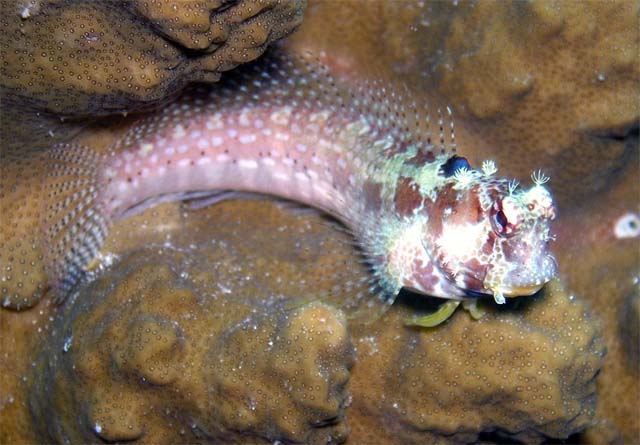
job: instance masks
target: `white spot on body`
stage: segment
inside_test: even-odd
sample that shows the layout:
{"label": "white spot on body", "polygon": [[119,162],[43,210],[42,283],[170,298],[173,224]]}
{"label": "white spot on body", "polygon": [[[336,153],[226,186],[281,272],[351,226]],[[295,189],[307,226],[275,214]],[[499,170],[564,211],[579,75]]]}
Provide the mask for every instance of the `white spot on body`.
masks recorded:
{"label": "white spot on body", "polygon": [[238,119],[239,126],[246,127],[250,126],[250,120],[248,116],[248,112],[247,111],[243,111],[240,115]]}
{"label": "white spot on body", "polygon": [[123,193],[127,192],[129,187],[128,186],[127,182],[123,181],[120,181],[118,184],[118,192]]}
{"label": "white spot on body", "polygon": [[239,137],[239,142],[243,144],[250,144],[256,141],[257,138],[255,134],[244,134]]}
{"label": "white spot on body", "polygon": [[309,121],[315,123],[321,123],[325,122],[328,118],[329,116],[329,112],[327,111],[323,111],[316,113],[312,113],[309,118]]}
{"label": "white spot on body", "polygon": [[288,125],[292,109],[291,107],[285,107],[281,109],[276,111],[275,111],[270,115],[270,119],[273,123],[284,126]]}
{"label": "white spot on body", "polygon": [[258,167],[258,163],[254,160],[244,159],[238,160],[238,164],[240,168],[249,169],[255,169]]}
{"label": "white spot on body", "polygon": [[216,161],[222,162],[226,162],[230,160],[230,156],[224,153],[223,153],[216,155]]}
{"label": "white spot on body", "polygon": [[211,138],[211,144],[214,148],[215,147],[222,145],[223,141],[223,138],[219,136],[215,136]]}
{"label": "white spot on body", "polygon": [[174,129],[173,133],[173,137],[177,139],[178,139],[182,138],[186,136],[186,132],[184,128],[181,124],[178,124]]}
{"label": "white spot on body", "polygon": [[484,229],[485,231],[484,222],[476,224],[468,224],[460,225],[444,224],[441,235],[436,241],[437,246],[441,248],[445,255],[445,262],[447,257],[468,259],[473,257],[476,252],[477,239],[483,239]]}
{"label": "white spot on body", "polygon": [[224,128],[224,124],[222,121],[221,115],[219,113],[215,113],[217,114],[212,115],[207,121],[205,125],[208,130],[220,130]]}
{"label": "white spot on body", "polygon": [[140,157],[146,157],[149,153],[153,151],[154,147],[154,145],[150,143],[142,143],[138,152],[138,153]]}

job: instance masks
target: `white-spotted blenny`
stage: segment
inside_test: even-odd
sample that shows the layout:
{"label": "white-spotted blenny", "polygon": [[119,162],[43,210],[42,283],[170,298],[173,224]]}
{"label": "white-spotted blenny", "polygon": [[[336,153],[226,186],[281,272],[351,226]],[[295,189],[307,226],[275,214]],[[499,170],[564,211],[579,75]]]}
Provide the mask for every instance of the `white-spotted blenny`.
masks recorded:
{"label": "white-spotted blenny", "polygon": [[108,154],[98,154],[90,148],[67,144],[57,146],[50,152],[51,172],[44,187],[51,198],[42,217],[45,239],[42,247],[51,284],[62,295],[71,291],[97,254],[112,222],[137,206],[169,195],[179,199],[194,191],[233,190],[267,193],[319,208],[338,218],[353,232],[372,268],[372,278],[380,298],[391,303],[403,286],[424,294],[459,301],[487,294],[502,304],[508,296],[531,295],[555,275],[555,262],[548,250],[550,220],[554,219],[554,204],[543,174],[533,175],[533,187],[520,189],[515,182],[497,178],[495,163],[487,160],[478,171],[471,168],[464,158],[457,156],[451,114],[448,108],[430,114],[427,107],[411,100],[406,92],[379,81],[366,81],[353,88],[339,83],[323,65],[305,58],[274,56],[270,62],[257,63],[232,75],[232,79],[209,88],[195,89],[157,113],[138,121]]}

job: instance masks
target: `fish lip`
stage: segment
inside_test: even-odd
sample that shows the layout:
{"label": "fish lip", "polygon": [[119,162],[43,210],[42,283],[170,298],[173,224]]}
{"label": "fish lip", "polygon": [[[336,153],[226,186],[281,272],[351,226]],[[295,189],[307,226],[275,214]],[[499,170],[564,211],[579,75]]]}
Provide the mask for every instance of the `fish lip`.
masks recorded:
{"label": "fish lip", "polygon": [[540,284],[529,285],[511,286],[502,285],[492,289],[495,294],[497,292],[502,294],[503,296],[508,297],[529,296],[534,294],[540,290],[544,286],[545,282]]}

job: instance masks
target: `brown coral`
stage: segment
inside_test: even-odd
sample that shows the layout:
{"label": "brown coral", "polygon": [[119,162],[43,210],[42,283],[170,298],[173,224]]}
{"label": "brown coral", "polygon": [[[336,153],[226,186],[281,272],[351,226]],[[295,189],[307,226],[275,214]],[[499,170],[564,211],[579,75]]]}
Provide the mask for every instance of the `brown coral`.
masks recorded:
{"label": "brown coral", "polygon": [[[267,438],[321,443],[347,439],[347,424],[353,425],[349,443],[394,443],[400,437],[407,441],[474,442],[482,432],[498,431],[505,437],[535,442],[546,436],[563,437],[584,428],[594,413],[595,376],[603,354],[596,327],[582,305],[568,296],[557,282],[544,294],[517,307],[491,312],[478,323],[462,311],[440,329],[420,330],[404,327],[404,319],[420,310],[420,304],[407,296],[383,316],[350,323],[351,336],[339,311],[317,299],[339,303],[347,293],[347,279],[366,271],[356,265],[357,257],[341,238],[315,216],[292,217],[271,204],[238,201],[191,212],[175,212],[173,205],[150,210],[118,225],[115,242],[105,249],[116,255],[125,238],[133,251],[84,290],[57,318],[27,387],[35,419],[47,417],[56,428],[39,432],[38,440],[90,440],[96,434],[106,440],[138,440],[147,442],[232,441]],[[351,362],[350,335],[359,355],[350,382],[353,403],[349,408],[344,390]],[[161,219],[166,229],[148,231],[143,228]],[[68,412],[66,406],[77,406],[80,411]],[[345,263],[350,274],[340,277]]]}
{"label": "brown coral", "polygon": [[570,3],[541,1],[529,3],[514,2],[497,13],[490,3],[479,4],[474,8],[455,17],[443,46],[444,56],[438,67],[438,89],[464,114],[477,121],[472,125],[492,156],[506,158],[517,149],[517,154],[505,165],[520,177],[526,178],[533,169],[543,167],[553,180],[557,198],[564,207],[603,188],[611,174],[629,161],[623,138],[640,119],[640,109],[637,98],[637,83],[640,76],[640,65],[637,59],[640,41],[636,28],[639,4],[635,2],[581,2],[577,9]]}
{"label": "brown coral", "polygon": [[[529,300],[516,310],[495,311],[476,323],[467,314],[459,312],[444,326],[432,330],[414,329],[378,329],[362,333],[355,342],[358,349],[358,364],[355,368],[351,387],[354,394],[352,413],[361,413],[362,424],[354,427],[352,438],[363,434],[388,435],[387,444],[399,436],[404,443],[472,443],[478,441],[480,433],[493,433],[493,440],[500,437],[532,443],[541,442],[547,437],[564,438],[589,426],[595,411],[595,376],[599,369],[604,352],[598,332],[584,306],[569,296],[558,282],[552,282],[539,297]],[[412,315],[406,308],[390,314],[388,323],[401,325],[403,316]],[[384,419],[381,424],[369,419]]]}
{"label": "brown coral", "polygon": [[551,1],[507,2],[501,4],[461,2],[433,2],[364,4],[353,2],[337,10],[331,2],[311,1],[304,29],[289,41],[295,50],[326,51],[325,61],[352,78],[366,76],[374,69],[390,72],[415,92],[452,105],[458,119],[459,152],[476,165],[485,158],[495,159],[502,171],[525,180],[531,170],[541,168],[551,176],[550,187],[559,202],[557,259],[568,289],[587,300],[602,318],[609,352],[600,380],[598,420],[584,439],[592,444],[621,437],[628,443],[640,442],[638,366],[638,325],[634,310],[638,294],[637,280],[640,263],[638,238],[614,239],[613,229],[619,218],[630,213],[638,215],[638,122],[640,117],[637,84],[640,74],[637,56],[640,44],[637,29],[638,3],[629,1],[613,2],[586,1],[577,5]]}
{"label": "brown coral", "polygon": [[[440,3],[379,3],[337,5],[312,3],[305,27],[295,38],[313,50],[327,41],[327,60],[357,78],[379,59],[413,89],[436,91],[441,80],[453,98],[459,85],[474,91],[476,68],[485,80],[493,75],[491,60],[507,81],[510,73],[509,52],[519,50],[504,42],[487,55],[488,37],[515,38],[534,54],[560,42],[568,45],[561,58],[554,53],[534,57],[539,77],[522,98],[513,84],[481,83],[488,96],[474,96],[475,105],[501,104],[515,107],[508,112],[485,118],[477,107],[466,115],[466,126],[459,126],[460,149],[478,159],[490,155],[520,174],[535,167],[551,167],[537,161],[538,145],[527,141],[560,141],[543,160],[557,164],[551,187],[562,185],[565,205],[560,206],[558,259],[568,289],[589,300],[603,320],[609,352],[599,379],[597,418],[584,438],[589,444],[615,440],[619,429],[626,443],[640,440],[636,415],[638,407],[637,314],[637,239],[619,240],[610,235],[615,221],[626,212],[638,212],[637,136],[624,134],[627,125],[638,120],[632,108],[610,114],[609,106],[590,116],[605,125],[586,136],[577,125],[584,104],[610,103],[617,95],[634,98],[635,90],[628,94],[628,70],[606,72],[603,81],[590,69],[597,58],[620,58],[625,52],[602,53],[602,46],[585,44],[585,38],[561,32],[543,45],[529,46],[518,28],[539,20],[539,4],[515,4],[517,25],[498,25],[485,6],[472,13],[466,4]],[[476,440],[479,431],[494,429],[512,439],[537,440],[549,431],[562,436],[584,426],[585,414],[592,411],[592,381],[588,378],[601,352],[597,339],[590,345],[587,338],[594,333],[591,321],[579,317],[583,310],[555,284],[554,292],[537,298],[535,305],[492,315],[475,326],[465,313],[456,313],[450,323],[431,333],[404,330],[400,322],[415,308],[397,305],[374,325],[350,325],[359,356],[350,383],[354,401],[347,411],[352,443],[396,441],[381,429],[390,425],[407,440],[441,440],[441,434],[454,431],[453,439]],[[331,276],[342,257],[317,253],[334,247],[293,224],[291,218],[277,219],[287,233],[300,230],[300,237],[314,241],[292,249],[301,239],[277,238],[268,246],[291,259],[274,265],[270,251],[266,257],[244,256],[275,237],[262,205],[221,205],[210,209],[205,222],[234,238],[218,245],[225,253],[236,252],[226,263],[219,257],[214,273],[225,283],[242,282],[247,271],[255,273],[249,294],[232,293],[249,306],[264,297],[265,284],[289,295],[304,295]],[[467,402],[455,393],[468,384],[464,360],[458,372],[459,357],[473,355],[464,343],[459,349],[460,337],[497,324],[501,331],[524,330],[522,354],[532,353],[540,365],[542,357],[525,348],[533,335],[542,344],[560,346],[566,353],[560,358],[551,353],[545,358],[556,367],[551,377],[579,370],[583,378],[575,387],[565,387],[566,381],[534,377],[532,388],[540,388],[558,404],[572,389],[575,399],[555,412],[564,421],[579,404],[584,409],[574,422],[541,424],[535,415],[548,409],[544,398],[525,405],[527,395],[519,401],[529,410],[511,412],[497,408],[495,413],[478,405],[477,394],[503,394],[480,385]],[[26,373],[32,359],[32,349],[41,348],[53,355],[42,342],[50,314],[46,298],[35,310],[21,313],[0,311],[2,345],[0,405],[0,442],[35,442],[32,423],[25,411],[25,390],[32,387],[32,374]],[[606,3],[581,3],[581,14],[568,17],[563,29],[582,31],[578,21],[590,22],[595,41],[610,34],[632,50],[638,45],[624,8],[634,8],[631,2]],[[169,211],[156,209],[123,227],[131,236],[113,241],[122,252],[150,243],[162,245],[148,228],[183,227],[182,212],[172,206]],[[563,74],[569,95],[551,96],[568,100],[566,109],[561,100],[548,102],[548,107],[533,106],[546,98],[535,91],[553,93],[555,78]],[[413,362],[461,377],[445,381],[440,372],[435,375],[447,390],[435,387],[411,366]],[[465,29],[480,43],[470,54],[478,62],[462,76],[465,46]],[[423,416],[427,400],[438,409],[463,409],[461,417]],[[543,308],[559,304],[558,314],[573,314],[564,325],[546,326],[554,313]],[[423,392],[441,391],[444,401],[417,398],[417,386]],[[513,375],[531,379],[528,368],[515,363]],[[385,401],[389,394],[409,409],[404,413]],[[457,27],[448,43],[448,54],[441,51],[453,21]],[[147,356],[158,363],[168,354],[158,349]],[[511,144],[509,150],[483,143],[484,139]],[[475,376],[499,379],[481,365]],[[457,349],[454,358],[443,352],[440,341]],[[607,169],[620,164],[620,158],[629,164],[612,175]],[[519,352],[513,336],[508,343],[516,359]],[[508,414],[529,419],[531,424],[521,425]],[[569,348],[574,345],[592,352],[579,355]],[[520,392],[502,400],[515,405]],[[459,115],[466,112],[457,101],[453,110]],[[510,13],[495,13],[496,17],[511,21]],[[580,142],[592,156],[581,157]],[[447,73],[449,63],[456,63],[456,73]],[[527,314],[526,320],[518,320],[520,309]],[[562,4],[557,5],[558,18],[564,14]],[[529,120],[536,122],[530,129],[522,127]],[[346,277],[333,283],[339,290]],[[464,105],[473,98],[457,97]],[[520,104],[532,113],[518,112]],[[210,233],[203,225],[195,232]],[[392,392],[401,390],[407,401]],[[149,326],[142,320],[131,326]],[[481,434],[482,441],[496,437]],[[130,368],[127,375],[141,375]],[[439,64],[444,54],[449,62]],[[411,377],[410,383],[396,380]],[[494,147],[503,152],[493,156]],[[399,351],[414,359],[411,363]]]}
{"label": "brown coral", "polygon": [[[126,259],[91,285],[53,326],[52,334],[34,370],[37,377],[30,396],[30,404],[36,424],[42,425],[37,438],[42,441],[74,442],[138,440],[147,443],[236,442],[274,440],[321,443],[339,441],[346,436],[346,425],[341,421],[346,399],[345,386],[353,358],[344,316],[330,306],[314,302],[290,308],[277,305],[259,307],[243,304],[232,296],[225,296],[223,282],[213,283],[219,287],[216,294],[205,294],[186,278],[189,274],[183,270],[180,276],[172,270],[183,256],[177,252],[149,250]],[[159,262],[146,264],[141,259],[153,252],[165,258]]]}
{"label": "brown coral", "polygon": [[[30,148],[14,150],[1,146],[0,151],[0,209],[2,221],[0,229],[0,303],[3,307],[21,310],[33,306],[48,289],[49,283],[45,269],[45,260],[42,250],[42,218],[46,203],[49,202],[48,191],[42,188],[47,176],[48,157],[46,151]],[[119,126],[117,121],[113,126],[99,125],[90,128],[88,137],[97,150],[105,150],[119,135]]]}
{"label": "brown coral", "polygon": [[[581,204],[559,221],[558,234],[558,259],[561,272],[567,277],[567,285],[590,304],[597,315],[602,318],[605,334],[604,339],[608,352],[599,380],[599,400],[597,414],[607,429],[617,429],[624,443],[640,443],[640,423],[634,414],[640,409],[640,375],[639,344],[640,321],[638,304],[640,292],[640,240],[638,236],[626,238],[616,237],[616,227],[626,215],[639,215],[640,177],[639,173],[640,157],[637,136],[627,142],[635,147],[628,166],[609,179],[605,190],[592,196],[590,200]],[[600,439],[589,443],[601,443]]]}
{"label": "brown coral", "polygon": [[[2,2],[0,22],[4,31],[0,49],[2,60],[0,92],[5,106],[1,133],[6,144],[47,143],[46,134],[63,137],[71,130],[60,124],[59,117],[74,118],[135,111],[164,102],[178,94],[187,83],[195,81],[218,81],[220,73],[259,56],[269,44],[291,32],[301,21],[305,0],[248,0],[229,2],[218,0],[179,1],[169,0],[138,0],[123,4],[108,0],[91,2],[43,1]],[[30,129],[39,127],[43,129],[35,135]],[[16,113],[21,113],[20,119],[8,119]]]}
{"label": "brown coral", "polygon": [[2,155],[0,165],[0,213],[2,217],[2,227],[0,231],[0,263],[2,270],[0,274],[0,304],[4,307],[11,307],[18,310],[31,306],[37,302],[46,288],[47,280],[40,244],[40,214],[42,206],[41,193],[41,181],[32,178],[44,178],[45,165],[42,161],[42,154],[31,150],[24,150],[20,156]]}
{"label": "brown coral", "polygon": [[550,177],[561,209],[603,188],[610,175],[629,161],[624,139],[637,130],[640,113],[637,90],[640,66],[637,60],[640,44],[636,23],[639,5],[630,1],[613,2],[583,1],[576,9],[574,3],[543,1],[530,2],[503,2],[498,9],[492,2],[463,2],[367,3],[350,2],[337,10],[332,2],[311,2],[304,29],[286,43],[297,51],[326,52],[325,60],[337,71],[353,78],[367,76],[372,71],[397,78],[415,93],[451,105],[460,123],[460,152],[476,164],[487,158],[497,159],[506,170],[520,179],[527,179],[533,169],[543,168]]}

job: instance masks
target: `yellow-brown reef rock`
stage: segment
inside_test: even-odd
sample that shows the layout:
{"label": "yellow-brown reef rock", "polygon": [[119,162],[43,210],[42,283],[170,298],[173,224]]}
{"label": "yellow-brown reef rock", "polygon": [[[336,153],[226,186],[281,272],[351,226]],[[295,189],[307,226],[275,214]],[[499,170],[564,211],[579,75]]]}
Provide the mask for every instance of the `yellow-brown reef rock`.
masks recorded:
{"label": "yellow-brown reef rock", "polygon": [[[426,331],[405,328],[402,321],[423,307],[405,297],[378,319],[343,322],[358,309],[340,305],[363,290],[346,285],[362,272],[343,235],[317,229],[316,217],[294,218],[266,203],[227,202],[197,213],[200,224],[176,205],[153,209],[117,226],[105,249],[115,255],[116,265],[78,295],[74,307],[54,308],[46,298],[28,312],[0,311],[0,443],[31,443],[65,436],[92,441],[105,437],[151,441],[266,441],[279,436],[293,441],[349,438],[347,443],[441,442],[540,441],[588,429],[583,436],[569,439],[590,443],[640,442],[638,334],[639,330],[638,238],[618,239],[614,230],[625,215],[638,215],[638,64],[637,2],[503,2],[500,7],[480,2],[313,2],[290,48],[326,52],[323,58],[335,71],[354,79],[375,73],[404,82],[419,97],[426,95],[453,105],[460,142],[472,164],[493,157],[504,172],[525,179],[533,168],[551,173],[551,188],[560,199],[557,255],[563,284],[554,281],[541,295],[492,312],[477,323],[461,310],[444,326]],[[119,66],[144,74],[160,88],[145,98],[118,78],[109,100],[93,104],[87,79],[78,85],[82,104],[98,113],[129,110],[121,104],[162,101],[174,86],[162,82],[160,71],[136,68],[142,56],[158,57],[157,68],[176,53],[205,55],[219,43],[208,44],[203,16],[182,11],[175,23],[166,3],[134,2],[120,12],[98,10],[94,17],[70,16],[66,26],[124,17],[123,28],[141,30],[131,49],[138,59],[121,58]],[[20,37],[20,29],[46,19],[47,10],[60,27],[63,2],[22,1],[3,2],[3,23],[14,41],[26,42],[27,36],[48,37],[46,24]],[[56,124],[54,138],[64,136],[55,113],[32,119],[38,105],[66,98],[66,90],[52,90],[2,123],[19,127],[22,137],[49,141],[48,131]],[[297,336],[308,356],[279,344],[279,356],[295,360],[283,370],[262,351],[270,339],[296,337],[288,321],[299,320],[298,327],[314,326],[321,317],[336,329],[310,341],[308,335]],[[327,372],[319,380],[328,397],[317,405],[299,399],[317,392],[283,391],[282,382],[319,369],[307,359],[316,357]],[[15,202],[18,213],[2,230],[26,230],[39,206],[31,198],[41,190],[21,188]],[[23,104],[19,71],[33,66],[26,47],[11,55],[14,80],[2,105]],[[205,261],[194,261],[194,254],[169,250],[165,245],[179,242],[187,252],[204,236],[213,241]],[[293,415],[287,421],[267,398],[252,412],[250,398],[260,389],[280,401]],[[46,167],[28,168],[29,157],[1,165],[27,178]],[[247,352],[250,365],[235,383],[223,375]],[[54,70],[39,65],[44,80],[78,61],[62,52]],[[76,40],[90,56],[94,36],[74,29]],[[177,75],[187,77],[198,71],[186,56]],[[131,38],[110,20],[104,35]],[[609,349],[597,381],[598,405],[595,409],[594,378],[602,362],[603,344]],[[581,299],[603,320],[603,338]],[[52,430],[36,429],[44,413],[52,419]],[[220,366],[195,351],[216,351]],[[358,359],[350,370],[349,343],[355,347]],[[42,272],[22,264],[38,284]],[[241,384],[251,377],[260,382],[261,388]],[[95,3],[72,3],[85,12]],[[73,381],[75,364],[84,375]],[[253,338],[242,328],[256,325]],[[221,409],[212,418],[211,400]],[[75,113],[74,101],[61,114]],[[176,406],[192,417],[179,417]],[[248,436],[233,429],[243,425]],[[30,250],[29,239],[18,247]],[[3,207],[1,218],[13,214]]]}
{"label": "yellow-brown reef rock", "polygon": [[[431,308],[432,302],[406,295],[382,316],[358,319],[360,309],[344,304],[345,295],[354,295],[362,289],[350,288],[341,269],[349,269],[348,278],[367,273],[347,244],[349,240],[314,215],[294,216],[270,203],[237,201],[195,211],[174,211],[172,206],[149,210],[115,227],[117,241],[105,249],[115,262],[56,315],[25,388],[34,419],[51,419],[36,435],[38,441],[132,440],[158,443],[266,441],[376,443],[412,442],[473,443],[481,434],[536,443],[547,437],[562,438],[587,427],[595,411],[595,379],[604,353],[597,326],[582,304],[554,281],[541,295],[502,309],[489,309],[487,317],[477,322],[462,310],[441,328],[428,330],[405,327],[404,318]],[[117,252],[124,239],[129,239],[132,253]],[[147,230],[156,219],[164,221],[164,229]],[[352,318],[348,326],[340,306]],[[358,354],[353,366],[353,344]]]}
{"label": "yellow-brown reef rock", "polygon": [[41,143],[63,137],[77,128],[72,125],[61,125],[60,118],[73,119],[139,111],[165,102],[180,92],[188,82],[217,82],[221,73],[259,56],[269,44],[288,34],[300,24],[305,4],[305,0],[250,0],[234,1],[212,0],[136,0],[125,2],[106,0],[84,2],[53,0],[5,0],[0,3],[0,24],[3,30],[0,46],[2,57],[0,73],[0,90],[4,110],[0,134],[5,142],[15,145]]}

